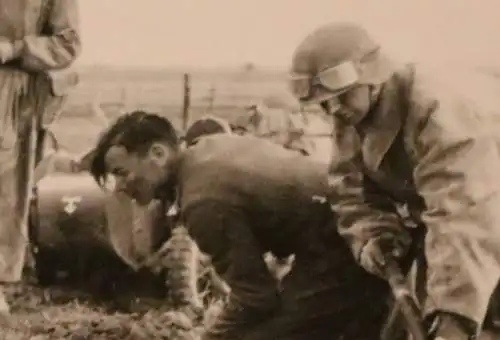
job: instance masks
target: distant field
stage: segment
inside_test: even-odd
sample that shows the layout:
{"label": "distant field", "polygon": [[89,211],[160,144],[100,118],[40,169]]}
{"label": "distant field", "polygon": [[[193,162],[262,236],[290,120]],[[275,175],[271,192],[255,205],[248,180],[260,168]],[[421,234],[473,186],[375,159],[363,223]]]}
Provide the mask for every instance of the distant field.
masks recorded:
{"label": "distant field", "polygon": [[[144,109],[159,113],[171,119],[176,126],[180,129],[183,97],[183,72],[178,70],[112,69],[114,68],[85,68],[80,71],[81,82],[71,95],[67,106],[55,129],[57,136],[65,148],[77,152],[87,149],[95,139],[104,126],[92,117],[92,104],[98,104],[109,118],[115,118],[122,110]],[[205,113],[211,113],[226,118],[231,119],[243,113],[245,106],[256,103],[268,94],[287,94],[286,73],[279,71],[258,69],[253,71],[237,70],[221,70],[191,72],[191,95],[190,120],[194,119]],[[484,70],[480,69],[479,72],[451,72],[451,84],[464,90],[464,96],[476,97],[482,105],[491,110],[500,113],[500,82],[498,74],[488,69]],[[213,111],[209,111],[211,102]]]}
{"label": "distant field", "polygon": [[71,117],[62,119],[52,126],[52,128],[62,148],[72,153],[81,153],[89,149],[96,140],[103,127],[91,120],[81,117]]}
{"label": "distant field", "polygon": [[[51,127],[57,138],[61,146],[68,151],[79,153],[87,150],[97,138],[99,134],[105,127],[103,123],[93,117],[90,113],[78,115],[63,114]],[[167,117],[172,121],[177,128],[181,129],[181,118],[180,107],[162,107],[161,110],[154,110],[154,112],[158,112]],[[222,108],[216,108],[217,116],[228,117],[233,116],[242,112],[242,108],[226,106]],[[191,112],[191,119],[194,119],[205,112],[200,108],[194,108]],[[116,116],[111,109],[108,117],[112,118]],[[91,112],[89,108],[86,109]]]}
{"label": "distant field", "polygon": [[[178,71],[146,70],[82,69],[80,76],[80,83],[71,96],[68,106],[68,111],[78,111],[92,103],[99,103],[111,111],[116,111],[119,107],[134,108],[144,108],[163,112],[168,115],[180,114],[183,101],[183,73]],[[210,104],[225,111],[232,108],[244,107],[261,99],[266,95],[287,92],[286,74],[279,72],[210,71],[212,72],[195,72],[190,74],[190,92],[191,104],[194,110],[201,111],[209,109]]]}
{"label": "distant field", "polygon": [[[144,109],[161,114],[169,118],[177,127],[181,129],[183,96],[183,75],[182,71],[162,70],[95,68],[80,69],[80,83],[70,96],[69,101],[54,130],[63,147],[72,151],[79,152],[88,148],[103,128],[102,124],[92,116],[92,105],[97,104],[111,120],[125,110]],[[256,103],[264,97],[273,94],[283,94],[287,92],[286,75],[279,71],[257,71],[247,72],[243,70],[221,70],[219,71],[199,71],[191,73],[190,94],[191,103],[189,115],[191,120],[208,113],[230,119],[243,113],[246,106]]]}

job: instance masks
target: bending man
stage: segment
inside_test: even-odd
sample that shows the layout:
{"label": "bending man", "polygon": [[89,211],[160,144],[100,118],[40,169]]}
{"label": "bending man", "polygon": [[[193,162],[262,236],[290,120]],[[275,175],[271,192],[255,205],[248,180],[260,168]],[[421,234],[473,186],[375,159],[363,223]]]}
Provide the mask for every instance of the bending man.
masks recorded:
{"label": "bending man", "polygon": [[[351,339],[370,339],[377,335],[386,315],[387,287],[383,281],[368,274],[357,265],[345,243],[336,232],[336,221],[326,201],[327,187],[325,166],[271,142],[256,137],[221,134],[200,138],[196,144],[182,151],[174,129],[167,119],[144,112],[133,112],[122,117],[103,134],[95,150],[91,171],[96,180],[102,184],[107,175],[116,176],[122,191],[144,205],[156,198],[168,202],[177,201],[182,219],[188,231],[203,252],[209,255],[217,272],[222,276],[231,288],[231,295],[228,303],[216,322],[203,334],[203,339],[288,340],[330,339],[342,336]],[[267,267],[262,255],[269,251],[281,259],[295,253],[295,264],[280,286]]]}

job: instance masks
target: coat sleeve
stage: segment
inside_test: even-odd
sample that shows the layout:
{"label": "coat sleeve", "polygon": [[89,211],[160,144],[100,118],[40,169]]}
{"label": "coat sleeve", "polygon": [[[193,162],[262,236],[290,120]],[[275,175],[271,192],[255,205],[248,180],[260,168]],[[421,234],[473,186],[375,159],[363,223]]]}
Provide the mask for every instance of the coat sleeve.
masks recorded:
{"label": "coat sleeve", "polygon": [[489,300],[500,276],[500,176],[500,162],[497,132],[475,111],[462,105],[440,103],[426,113],[415,134],[416,167],[414,173],[415,186],[427,205],[421,218],[428,228],[425,243],[425,249],[428,268],[427,273],[428,280],[427,287],[428,300],[426,304],[427,313],[438,311],[452,312],[466,317],[475,322],[477,327],[482,325],[487,309]]}
{"label": "coat sleeve", "polygon": [[77,0],[53,0],[48,20],[47,34],[41,35],[33,35],[25,36],[23,40],[15,42],[18,47],[18,57],[23,68],[32,71],[45,71],[63,69],[71,65],[81,52],[81,43],[79,19],[79,13]]}
{"label": "coat sleeve", "polygon": [[340,234],[344,237],[350,246],[357,261],[359,261],[361,252],[364,246],[370,239],[387,233],[407,238],[406,231],[402,226],[394,204],[383,194],[376,187],[362,172],[357,136],[353,128],[336,122],[334,130],[334,151],[330,164],[328,177],[329,191],[329,201],[333,210],[338,216],[338,226]]}
{"label": "coat sleeve", "polygon": [[270,315],[279,305],[279,297],[277,283],[269,271],[264,261],[262,252],[248,224],[244,215],[237,210],[224,204],[215,202],[205,202],[185,211],[185,222],[190,234],[202,251],[211,257],[214,268],[228,284],[231,290],[231,294],[228,303],[216,322],[204,335],[204,339],[208,340],[239,339],[242,334],[242,330],[255,325]]}
{"label": "coat sleeve", "polygon": [[167,272],[167,280],[169,283],[170,292],[174,305],[183,307],[190,306],[195,313],[202,313],[203,309],[203,304],[199,295],[197,286],[198,280],[197,274],[199,265],[201,265],[197,250],[192,240],[189,236],[187,230],[182,226],[175,226],[172,231],[172,235],[164,245],[167,250],[166,264],[169,269]]}

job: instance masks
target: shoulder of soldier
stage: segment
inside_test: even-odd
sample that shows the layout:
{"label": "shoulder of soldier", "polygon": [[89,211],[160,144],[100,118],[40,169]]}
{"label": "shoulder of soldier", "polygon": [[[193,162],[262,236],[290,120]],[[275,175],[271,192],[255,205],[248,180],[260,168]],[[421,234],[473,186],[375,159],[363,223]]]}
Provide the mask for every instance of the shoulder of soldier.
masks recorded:
{"label": "shoulder of soldier", "polygon": [[198,206],[204,202],[210,202],[215,200],[224,204],[229,204],[234,201],[233,197],[236,193],[228,189],[241,180],[241,174],[235,175],[235,165],[240,157],[245,154],[245,148],[247,143],[241,141],[235,136],[219,134],[202,137],[196,144],[183,151],[178,174],[178,183],[180,190],[179,204],[184,215],[192,206]]}
{"label": "shoulder of soldier", "polygon": [[[268,175],[283,168],[289,168],[288,171],[301,168],[302,163],[306,167],[309,162],[307,158],[289,150],[271,141],[253,136],[225,135],[222,134],[203,137],[196,145],[189,148],[183,152],[180,171],[185,180],[191,180],[195,177],[201,176],[208,182],[212,176],[219,181],[223,178],[223,172],[241,173],[245,171],[245,167],[250,167],[251,172],[261,171]],[[231,180],[230,177],[225,180]]]}
{"label": "shoulder of soldier", "polygon": [[457,106],[461,101],[457,93],[456,87],[451,85],[445,70],[441,67],[422,63],[408,63],[398,70],[390,83],[397,86],[392,86],[393,91],[385,91],[384,98],[395,103],[404,112],[406,127],[412,128],[422,126],[428,119],[432,118],[434,112],[441,111],[444,107]]}
{"label": "shoulder of soldier", "polygon": [[462,108],[478,106],[481,96],[479,94],[492,85],[488,83],[487,77],[483,77],[477,72],[462,67],[462,69],[454,69],[440,65],[415,64],[414,67],[412,84],[409,96],[413,105],[421,109],[436,109],[437,107],[462,106]]}
{"label": "shoulder of soldier", "polygon": [[486,80],[471,70],[462,70],[464,74],[456,75],[451,72],[457,72],[444,67],[421,66],[416,69],[409,95],[409,114],[405,127],[417,133],[421,133],[424,126],[433,128],[426,131],[439,139],[446,138],[470,138],[483,135],[485,129],[500,129],[500,117],[492,108],[497,105],[486,103],[487,97],[494,101],[496,96],[479,93],[489,88]]}
{"label": "shoulder of soldier", "polygon": [[247,157],[253,145],[252,138],[222,134],[203,136],[196,144],[183,151],[181,158],[179,170],[179,177],[180,185],[199,186],[213,186],[221,180],[228,180],[224,175],[232,166],[232,164],[242,157]]}

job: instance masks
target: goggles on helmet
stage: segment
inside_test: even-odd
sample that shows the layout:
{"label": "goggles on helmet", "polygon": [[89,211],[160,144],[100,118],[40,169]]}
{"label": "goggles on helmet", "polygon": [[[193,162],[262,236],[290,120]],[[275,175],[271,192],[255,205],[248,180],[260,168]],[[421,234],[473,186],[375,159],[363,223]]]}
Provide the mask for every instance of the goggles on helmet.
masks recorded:
{"label": "goggles on helmet", "polygon": [[360,77],[357,69],[353,62],[347,61],[336,66],[325,69],[321,71],[313,77],[306,75],[294,74],[291,76],[290,83],[291,90],[295,97],[302,101],[306,101],[311,100],[314,94],[313,91],[314,87],[319,86],[335,94],[339,94],[350,88],[358,83]]}

